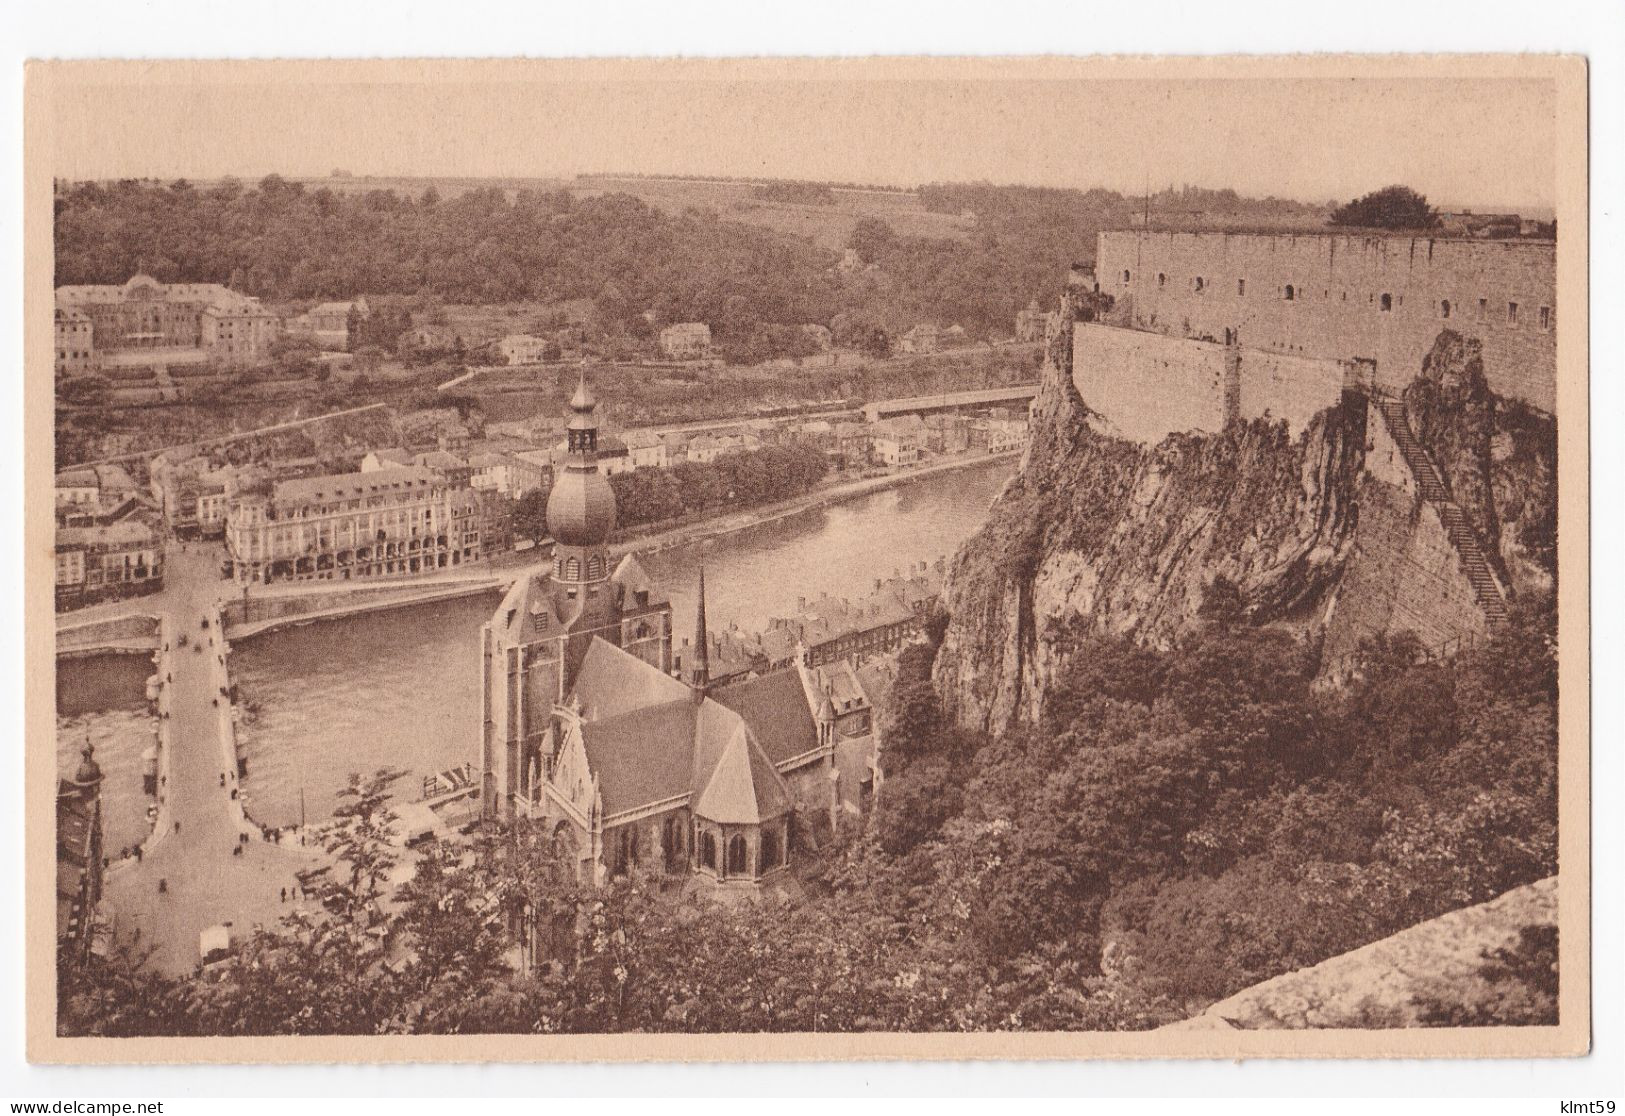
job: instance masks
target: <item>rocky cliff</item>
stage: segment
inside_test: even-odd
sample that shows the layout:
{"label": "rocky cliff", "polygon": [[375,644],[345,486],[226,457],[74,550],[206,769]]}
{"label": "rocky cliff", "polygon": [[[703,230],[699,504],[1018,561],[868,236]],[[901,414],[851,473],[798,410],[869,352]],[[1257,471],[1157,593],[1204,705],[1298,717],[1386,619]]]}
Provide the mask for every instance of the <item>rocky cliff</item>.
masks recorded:
{"label": "rocky cliff", "polygon": [[[1023,466],[996,501],[983,528],[961,548],[950,570],[945,599],[951,618],[936,664],[936,683],[945,705],[963,726],[992,731],[1039,716],[1048,686],[1091,635],[1121,635],[1164,646],[1194,622],[1208,587],[1221,575],[1240,588],[1255,623],[1290,622],[1317,636],[1336,612],[1339,645],[1351,647],[1372,630],[1416,629],[1435,642],[1451,632],[1482,633],[1483,616],[1461,614],[1476,607],[1439,520],[1415,491],[1377,480],[1366,469],[1369,422],[1382,422],[1359,392],[1317,415],[1295,439],[1279,423],[1257,420],[1214,434],[1175,434],[1151,446],[1107,436],[1073,384],[1070,336],[1076,304],[1054,318]],[[1548,417],[1499,408],[1486,387],[1475,344],[1444,334],[1406,401],[1418,412],[1418,437],[1436,459],[1506,581],[1523,585],[1550,568],[1550,524],[1555,524],[1555,442]],[[1423,568],[1436,581],[1460,581],[1449,593],[1432,584],[1370,604],[1369,581],[1402,581],[1409,567]],[[1388,512],[1360,547],[1361,503]],[[1350,563],[1361,569],[1358,588],[1338,599]]]}
{"label": "rocky cliff", "polygon": [[1309,619],[1335,584],[1349,551],[1355,525],[1353,494],[1363,463],[1365,408],[1357,398],[1321,413],[1297,440],[1289,439],[1281,425],[1256,420],[1218,435],[1175,435],[1152,447],[1098,434],[1072,382],[1066,344],[1052,344],[1021,470],[999,495],[982,530],[962,547],[950,571],[946,601],[952,619],[937,661],[937,688],[961,724],[993,729],[1038,715],[1049,682],[1090,634],[1113,633],[1164,645],[1193,621],[1213,578],[1223,574],[1240,587],[1256,620]]}

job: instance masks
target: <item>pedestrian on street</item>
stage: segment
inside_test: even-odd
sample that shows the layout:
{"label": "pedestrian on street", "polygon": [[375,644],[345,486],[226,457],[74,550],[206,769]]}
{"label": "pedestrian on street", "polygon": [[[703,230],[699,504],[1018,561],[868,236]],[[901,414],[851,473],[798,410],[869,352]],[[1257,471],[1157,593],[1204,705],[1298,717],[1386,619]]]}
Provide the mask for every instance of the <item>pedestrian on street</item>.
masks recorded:
{"label": "pedestrian on street", "polygon": [[167,894],[168,890],[166,878],[160,878],[157,889],[160,894]]}
{"label": "pedestrian on street", "polygon": [[181,829],[181,824],[179,820],[174,821],[174,831],[177,835]]}
{"label": "pedestrian on street", "polygon": [[242,848],[240,844],[234,846],[233,851],[233,856],[241,857],[242,853]]}
{"label": "pedestrian on street", "polygon": [[279,901],[285,903],[287,900],[287,887],[280,888],[280,897]]}
{"label": "pedestrian on street", "polygon": [[226,784],[226,777],[225,773],[221,773],[219,777],[219,785],[223,788]]}

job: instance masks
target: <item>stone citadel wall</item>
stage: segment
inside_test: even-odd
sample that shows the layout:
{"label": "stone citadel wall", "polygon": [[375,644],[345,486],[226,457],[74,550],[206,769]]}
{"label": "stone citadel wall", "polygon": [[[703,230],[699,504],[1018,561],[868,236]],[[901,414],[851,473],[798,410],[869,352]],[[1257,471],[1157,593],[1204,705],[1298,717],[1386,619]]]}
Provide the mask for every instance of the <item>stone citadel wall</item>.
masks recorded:
{"label": "stone citadel wall", "polygon": [[1302,432],[1318,412],[1339,402],[1343,388],[1354,374],[1348,363],[1241,348],[1146,331],[1078,323],[1073,336],[1073,381],[1085,403],[1110,423],[1114,434],[1143,443],[1154,443],[1177,431],[1220,432],[1231,418],[1285,420],[1293,437]]}
{"label": "stone citadel wall", "polygon": [[1245,349],[1319,360],[1375,360],[1377,384],[1398,392],[1415,376],[1439,332],[1446,327],[1480,340],[1489,384],[1501,396],[1520,399],[1549,414],[1555,409],[1555,244],[1549,241],[1444,239],[1418,236],[1135,231],[1101,232],[1096,260],[1100,289],[1116,298],[1118,323],[1175,337],[1235,342]]}

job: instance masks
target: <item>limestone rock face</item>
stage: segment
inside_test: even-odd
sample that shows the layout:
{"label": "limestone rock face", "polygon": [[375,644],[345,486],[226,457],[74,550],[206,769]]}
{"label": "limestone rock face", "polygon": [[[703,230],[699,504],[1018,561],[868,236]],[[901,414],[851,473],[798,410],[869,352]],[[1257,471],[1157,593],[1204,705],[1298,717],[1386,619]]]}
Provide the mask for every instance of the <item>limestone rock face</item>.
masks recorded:
{"label": "limestone rock face", "polygon": [[[1116,635],[1164,647],[1194,623],[1208,585],[1222,575],[1239,587],[1254,623],[1289,623],[1326,642],[1323,659],[1346,663],[1368,634],[1413,630],[1428,651],[1471,643],[1487,634],[1486,621],[1460,552],[1443,523],[1441,508],[1423,497],[1380,414],[1357,390],[1314,417],[1296,438],[1281,424],[1258,419],[1215,434],[1173,434],[1153,446],[1112,436],[1080,396],[1072,375],[1070,333],[1083,308],[1067,305],[1052,322],[1041,389],[1034,402],[1024,463],[992,507],[987,523],[956,555],[944,593],[951,620],[936,662],[935,682],[946,708],[963,727],[992,732],[1039,716],[1050,684],[1091,636]],[[1556,437],[1551,418],[1496,397],[1488,388],[1477,343],[1445,330],[1405,393],[1409,424],[1511,595],[1549,589],[1555,575]]]}
{"label": "limestone rock face", "polygon": [[937,663],[936,682],[948,709],[965,726],[996,730],[1037,716],[1050,681],[1090,634],[1117,634],[1164,646],[1194,620],[1208,585],[1221,574],[1240,586],[1256,620],[1311,619],[1336,581],[1348,554],[1355,525],[1354,497],[1363,462],[1365,408],[1354,403],[1322,412],[1298,439],[1289,439],[1282,425],[1258,421],[1215,435],[1175,435],[1151,447],[1098,434],[1067,370],[1050,364],[1035,404],[1025,465],[996,501],[982,530],[962,547],[950,572],[945,596],[951,620]]}

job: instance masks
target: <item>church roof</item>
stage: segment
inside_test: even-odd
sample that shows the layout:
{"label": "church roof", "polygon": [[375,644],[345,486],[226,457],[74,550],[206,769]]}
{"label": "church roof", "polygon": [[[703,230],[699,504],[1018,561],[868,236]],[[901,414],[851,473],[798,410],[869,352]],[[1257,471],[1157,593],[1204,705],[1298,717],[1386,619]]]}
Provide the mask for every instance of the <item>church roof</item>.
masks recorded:
{"label": "church roof", "polygon": [[606,817],[686,796],[692,811],[720,824],[744,824],[782,815],[792,807],[788,790],[746,722],[737,712],[710,698],[700,699],[693,690],[650,664],[600,638],[592,640],[572,692],[582,708],[582,740],[590,766],[598,780]]}
{"label": "church roof", "polygon": [[686,692],[681,698],[582,723],[582,737],[591,768],[598,777],[606,817],[689,793],[691,788],[691,762],[698,705]]}
{"label": "church roof", "polygon": [[755,824],[790,812],[792,802],[781,778],[760,747],[756,745],[740,716],[710,700],[700,707],[695,745],[694,785],[697,791],[689,807],[696,815],[721,824]]}
{"label": "church roof", "polygon": [[715,700],[735,711],[749,727],[775,766],[818,747],[817,731],[798,672],[789,668],[720,687],[712,694]]}
{"label": "church roof", "polygon": [[689,687],[655,667],[601,638],[595,636],[589,646],[575,680],[573,691],[582,703],[584,715],[600,720],[654,705],[661,705],[680,700],[692,703],[692,693]]}

